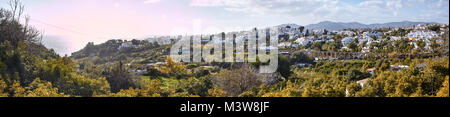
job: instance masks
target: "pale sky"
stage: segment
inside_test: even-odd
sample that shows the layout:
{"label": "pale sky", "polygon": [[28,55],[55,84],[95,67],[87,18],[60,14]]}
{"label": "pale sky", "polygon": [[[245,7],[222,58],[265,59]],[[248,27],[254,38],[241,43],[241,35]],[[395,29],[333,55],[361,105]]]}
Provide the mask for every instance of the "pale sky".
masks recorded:
{"label": "pale sky", "polygon": [[[259,28],[273,26],[288,23],[295,23],[300,25],[304,25],[326,21],[351,22],[358,22],[366,24],[375,23],[381,23],[399,21],[413,21],[449,23],[449,0],[21,0],[26,6],[25,13],[32,17],[31,24],[44,32],[44,44],[49,48],[54,48],[60,55],[69,54],[82,48],[89,42],[93,42],[99,44],[110,39],[134,39],[132,38],[142,39],[154,35],[181,34],[192,34],[194,29],[194,21],[201,25],[199,33],[208,33],[248,29],[255,27]],[[0,7],[7,8],[7,0],[0,1]]]}

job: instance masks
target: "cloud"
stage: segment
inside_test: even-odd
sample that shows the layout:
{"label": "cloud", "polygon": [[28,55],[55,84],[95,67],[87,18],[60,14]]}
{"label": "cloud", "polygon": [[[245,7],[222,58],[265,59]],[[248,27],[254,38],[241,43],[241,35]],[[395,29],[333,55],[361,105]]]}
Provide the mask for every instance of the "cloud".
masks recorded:
{"label": "cloud", "polygon": [[146,4],[150,4],[160,2],[162,0],[145,0],[144,3]]}
{"label": "cloud", "polygon": [[359,2],[359,6],[364,7],[371,7],[380,8],[384,7],[384,1],[378,0],[372,0],[370,1],[364,1],[360,3]]}
{"label": "cloud", "polygon": [[[301,19],[303,21],[307,20],[312,21],[320,20],[349,21],[349,20],[356,21],[368,21],[371,23],[387,22],[388,20],[392,21],[394,19],[406,20],[415,16],[419,16],[420,13],[430,12],[434,14],[438,13],[442,16],[447,16],[449,15],[441,15],[449,12],[443,8],[448,8],[448,0],[366,0],[358,2],[350,2],[339,0],[192,0],[190,6],[193,7],[213,7],[222,8],[227,11],[247,14],[250,16],[278,17],[293,21]],[[427,6],[431,6],[428,9]]]}
{"label": "cloud", "polygon": [[440,8],[444,6],[445,5],[447,5],[448,8],[449,2],[448,0],[440,0],[436,2],[435,2],[434,6],[438,8]]}
{"label": "cloud", "polygon": [[193,0],[190,5],[192,6],[196,6],[209,7],[221,6],[224,5],[222,0]]}
{"label": "cloud", "polygon": [[[379,11],[383,11],[387,10],[391,11],[394,16],[398,16],[399,9],[403,7],[403,1],[401,0],[370,0],[368,1],[364,1],[359,3],[359,7],[365,7],[372,8],[374,10]],[[419,2],[422,0],[408,0],[408,2]]]}
{"label": "cloud", "polygon": [[193,0],[190,5],[192,6],[205,7],[224,7],[225,10],[229,11],[242,12],[254,14],[258,14],[283,13],[291,13],[295,12],[302,13],[306,13],[314,11],[324,6],[328,6],[332,5],[338,1],[336,0]]}
{"label": "cloud", "polygon": [[398,16],[398,10],[403,7],[402,0],[394,0],[390,1],[387,1],[386,4],[387,8],[388,8],[393,11],[394,15],[397,16]]}

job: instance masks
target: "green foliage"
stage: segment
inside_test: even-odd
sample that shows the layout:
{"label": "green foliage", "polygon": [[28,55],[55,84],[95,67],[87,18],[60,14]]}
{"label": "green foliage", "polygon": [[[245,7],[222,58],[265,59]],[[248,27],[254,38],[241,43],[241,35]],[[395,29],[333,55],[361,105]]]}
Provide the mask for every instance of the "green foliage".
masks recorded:
{"label": "green foliage", "polygon": [[446,76],[445,82],[443,82],[442,87],[439,91],[436,96],[439,97],[449,97],[449,76]]}
{"label": "green foliage", "polygon": [[303,52],[299,51],[295,51],[297,52],[293,52],[290,56],[291,63],[311,63],[313,62],[313,58],[309,56]]}
{"label": "green foliage", "polygon": [[399,30],[395,30],[390,33],[392,37],[393,36],[404,36],[408,33],[407,32],[405,29],[401,28],[397,29]]}
{"label": "green foliage", "polygon": [[409,44],[409,40],[407,38],[403,38],[399,40],[396,40],[394,43],[396,49],[395,51],[399,53],[409,53],[414,47],[414,45]]}
{"label": "green foliage", "polygon": [[155,42],[150,42],[146,40],[131,40],[133,47],[123,48],[118,48],[123,44],[121,43],[126,43],[125,40],[110,40],[102,44],[96,45],[95,46],[93,42],[89,42],[84,48],[79,51],[73,53],[71,57],[75,59],[86,59],[93,62],[95,65],[102,64],[106,64],[109,62],[123,61],[132,62],[127,60],[130,58],[141,58],[136,62],[145,63],[150,63],[156,61],[165,60],[161,58],[159,58],[168,52],[168,46],[162,46]]}
{"label": "green foliage", "polygon": [[364,73],[358,70],[353,69],[348,71],[346,76],[347,80],[347,82],[350,82],[362,80],[371,76],[370,75],[369,73]]}
{"label": "green foliage", "polygon": [[[8,88],[8,84],[7,86],[6,82],[1,79],[0,78],[0,97],[8,97],[8,91],[6,89]],[[1,78],[1,75],[0,77]]]}
{"label": "green foliage", "polygon": [[39,78],[36,78],[29,86],[24,89],[28,90],[26,91],[26,95],[23,96],[26,97],[68,97],[68,95],[64,95],[64,93],[60,93],[58,92],[58,88],[54,88],[50,82],[40,80]]}
{"label": "green foliage", "polygon": [[354,40],[350,42],[347,46],[347,49],[348,47],[351,51],[352,52],[358,52],[358,44],[357,39],[354,39]]}
{"label": "green foliage", "polygon": [[419,48],[417,48],[421,50],[421,51],[425,50],[425,48],[426,44],[424,40],[420,39],[422,40],[418,40],[416,43]]}
{"label": "green foliage", "polygon": [[356,96],[373,97],[415,97],[434,96],[438,91],[440,87],[445,87],[444,82],[446,77],[448,77],[448,72],[439,72],[439,71],[448,69],[448,57],[444,58],[441,58],[441,60],[431,60],[423,61],[428,65],[423,71],[419,71],[417,67],[412,66],[411,68],[397,72],[398,71],[386,71],[379,74],[373,79],[369,80],[360,92],[357,92]]}
{"label": "green foliage", "polygon": [[157,77],[162,75],[162,73],[157,69],[153,67],[149,67],[148,69],[147,67],[147,73],[145,74],[146,76]]}
{"label": "green foliage", "polygon": [[126,68],[121,61],[115,65],[110,71],[106,71],[104,74],[106,78],[107,82],[108,81],[112,92],[118,92],[123,89],[135,88],[138,87],[137,82],[139,81],[140,77],[136,75],[129,72]]}
{"label": "green foliage", "polygon": [[283,55],[279,55],[278,63],[278,67],[277,71],[285,78],[287,78],[293,73],[290,70],[291,60],[287,57]]}
{"label": "green foliage", "polygon": [[172,77],[172,76],[177,78],[179,79],[183,77],[185,77],[191,75],[191,72],[189,72],[186,70],[186,66],[179,62],[175,62],[169,57],[167,57],[165,65],[161,67],[161,73],[165,74],[164,75]]}
{"label": "green foliage", "polygon": [[356,97],[357,95],[356,93],[360,91],[361,91],[362,88],[360,84],[355,82],[351,83],[346,86],[346,96],[349,97]]}
{"label": "green foliage", "polygon": [[180,80],[177,87],[178,88],[177,90],[182,92],[184,91],[191,95],[197,95],[203,97],[207,96],[208,94],[208,90],[212,89],[213,88],[213,84],[211,79],[207,77],[204,77],[200,78],[190,78],[186,80]]}
{"label": "green foliage", "polygon": [[[448,89],[449,70],[448,66],[449,60],[448,56],[426,59],[411,58],[403,59],[396,59],[390,58],[378,60],[348,60],[320,61],[313,66],[301,68],[291,67],[294,63],[314,63],[311,57],[300,51],[295,52],[288,56],[280,55],[277,73],[271,74],[260,74],[256,70],[259,66],[266,63],[256,62],[249,66],[245,63],[199,63],[185,64],[172,61],[167,55],[170,49],[170,45],[162,45],[144,40],[110,40],[105,43],[96,45],[92,42],[88,43],[85,48],[75,53],[70,57],[61,57],[54,52],[54,50],[45,48],[41,43],[40,33],[31,28],[20,23],[20,13],[11,12],[0,8],[0,51],[0,97],[138,97],[274,97],[429,97],[449,97]],[[387,40],[380,40],[369,45],[371,52],[396,54],[397,53],[415,53],[417,50],[410,51],[415,47],[406,37],[394,42]],[[336,34],[333,42],[317,42],[306,48],[318,51],[331,51],[336,52],[341,51],[341,39],[348,36]],[[442,37],[445,45],[441,46],[439,38],[431,38],[430,52],[434,54],[446,55],[445,49],[448,45],[448,31]],[[383,39],[388,39],[392,36],[403,37],[412,30],[399,28],[388,35],[383,35]],[[353,52],[359,52],[366,43],[359,45],[358,40],[354,40],[346,46]],[[409,68],[397,71],[389,69],[391,65],[409,65]],[[423,50],[426,45],[424,40],[417,40],[418,50]],[[147,64],[166,60],[164,65],[148,67]],[[147,72],[139,75],[131,71],[138,69],[143,69],[147,68]],[[373,76],[365,71],[369,68],[375,68],[376,72]],[[436,25],[429,27],[430,30],[440,32],[440,27]],[[306,30],[306,36],[310,35],[322,39],[319,35]],[[133,47],[120,47],[125,43],[131,43]],[[305,27],[300,27],[302,33]],[[389,29],[379,29],[385,32]]]}
{"label": "green foliage", "polygon": [[[292,81],[286,81],[288,82],[283,82],[281,83],[283,84],[279,85],[272,86],[273,89],[268,88],[264,88],[267,87],[264,85],[260,86],[260,91],[259,91],[257,96],[266,97],[301,97],[302,91],[301,93],[301,88],[299,84],[291,82]],[[274,89],[279,87],[283,87],[281,91],[279,90],[275,90]],[[266,91],[268,90],[274,90],[270,92]]]}
{"label": "green foliage", "polygon": [[208,97],[226,97],[227,96],[226,92],[218,88],[211,88],[213,89],[209,89],[208,92]]}
{"label": "green foliage", "polygon": [[109,84],[105,78],[100,78],[96,79],[86,78],[82,76],[76,75],[72,75],[66,77],[60,78],[62,79],[57,82],[57,87],[67,94],[74,96],[90,97],[96,95],[106,94],[110,92],[110,88]]}
{"label": "green foliage", "polygon": [[141,84],[140,88],[136,88],[122,89],[118,92],[116,93],[112,93],[100,95],[95,95],[98,97],[160,97],[162,92],[161,85],[162,87],[162,82],[161,84],[160,80],[155,79],[153,80],[145,81],[142,83]]}
{"label": "green foliage", "polygon": [[441,27],[438,25],[434,25],[427,28],[432,31],[439,32]]}
{"label": "green foliage", "polygon": [[310,48],[316,51],[322,51],[322,47],[323,43],[321,42],[314,42],[311,46]]}
{"label": "green foliage", "polygon": [[334,41],[332,42],[326,43],[322,45],[322,50],[330,51],[332,52],[336,52],[340,49],[342,44],[338,41]]}

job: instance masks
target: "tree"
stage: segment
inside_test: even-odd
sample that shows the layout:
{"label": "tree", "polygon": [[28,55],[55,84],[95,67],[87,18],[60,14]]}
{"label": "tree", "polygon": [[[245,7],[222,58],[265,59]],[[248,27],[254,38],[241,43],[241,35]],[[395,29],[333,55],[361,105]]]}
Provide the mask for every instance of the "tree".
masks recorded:
{"label": "tree", "polygon": [[[8,5],[9,5],[11,9],[9,10],[0,9],[0,19],[5,19],[0,21],[0,42],[4,42],[4,41],[8,40],[14,48],[18,47],[20,41],[30,44],[29,47],[36,47],[35,44],[40,44],[42,39],[39,32],[37,31],[33,28],[29,26],[28,27],[29,18],[27,15],[25,18],[25,25],[20,24],[20,19],[22,19],[24,10],[24,5],[18,0],[11,0]],[[35,49],[37,48],[29,48],[31,52],[31,50]]]}
{"label": "tree", "polygon": [[379,39],[376,37],[378,36],[373,35],[370,36],[370,37],[375,40]]}
{"label": "tree", "polygon": [[29,86],[25,88],[27,90],[26,95],[23,96],[26,97],[67,97],[69,96],[62,93],[58,93],[58,88],[54,88],[50,82],[43,81],[38,78],[36,78]]}
{"label": "tree", "polygon": [[438,42],[437,44],[437,39],[435,38],[431,38],[433,39],[430,39],[431,44],[429,45],[429,49],[430,48],[432,53],[436,53],[437,49],[439,46]]}
{"label": "tree", "polygon": [[396,52],[401,53],[409,53],[411,49],[413,49],[414,46],[409,44],[409,40],[407,38],[403,38],[401,39],[394,42],[394,43],[396,50]]}
{"label": "tree", "polygon": [[99,95],[94,95],[97,97],[160,97],[162,92],[161,85],[162,87],[162,85],[161,81],[157,79],[153,79],[153,80],[142,81],[140,84],[139,88],[134,88],[122,89],[116,93],[112,93]]}
{"label": "tree", "polygon": [[256,70],[245,67],[241,67],[241,68],[230,70],[222,70],[217,74],[213,76],[212,77],[214,84],[215,84],[220,88],[227,92],[227,95],[230,96],[235,97],[253,87],[258,86],[262,83],[261,82],[258,77],[258,76],[255,72],[257,71]]}
{"label": "tree", "polygon": [[354,41],[350,42],[347,46],[347,48],[351,49],[352,52],[357,52],[358,48],[358,46],[356,42]]}
{"label": "tree", "polygon": [[312,58],[303,52],[301,51],[296,51],[292,53],[289,58],[290,58],[292,64],[293,63],[311,63],[313,62],[313,58]]}
{"label": "tree", "polygon": [[429,26],[428,29],[432,31],[439,32],[441,27],[438,25],[432,25],[434,26]]}
{"label": "tree", "polygon": [[336,52],[340,49],[340,45],[342,45],[338,43],[340,42],[335,41],[333,42],[331,42],[324,45],[326,45],[326,49],[327,51]]}
{"label": "tree", "polygon": [[207,77],[203,77],[201,78],[190,78],[186,80],[182,80],[177,84],[181,85],[177,87],[180,88],[177,90],[183,90],[187,92],[188,94],[192,95],[196,95],[204,97],[208,95],[209,94],[207,94],[210,89],[213,88],[213,84],[211,79]]}
{"label": "tree", "polygon": [[311,49],[314,49],[316,51],[322,51],[322,47],[323,43],[321,42],[316,42],[311,45]]}
{"label": "tree", "polygon": [[352,83],[351,82],[348,86],[347,84],[346,91],[346,97],[356,97],[358,92],[361,91],[362,88],[360,84],[355,82]]}
{"label": "tree", "polygon": [[304,26],[301,26],[299,27],[300,33],[304,33],[303,32],[305,28]]}
{"label": "tree", "polygon": [[106,80],[109,82],[110,86],[112,92],[118,92],[122,89],[136,88],[137,86],[136,82],[139,80],[137,76],[134,75],[136,74],[129,73],[129,72],[124,66],[122,62],[121,61],[117,64],[116,64],[114,68],[110,71],[105,74],[106,76]]}
{"label": "tree", "polygon": [[306,30],[305,35],[305,36],[309,36],[309,30]]}
{"label": "tree", "polygon": [[445,83],[444,81],[442,85],[444,86],[439,90],[439,91],[436,96],[439,97],[449,97],[449,76],[446,76],[445,81]]}
{"label": "tree", "polygon": [[7,89],[8,85],[7,86],[6,82],[1,79],[1,74],[0,76],[0,97],[8,97],[8,93]]}
{"label": "tree", "polygon": [[179,62],[175,62],[169,57],[166,58],[166,63],[165,65],[161,67],[161,73],[162,73],[169,76],[174,76],[179,79],[186,75],[190,74],[186,72],[186,66]]}
{"label": "tree", "polygon": [[208,96],[211,97],[225,97],[227,95],[226,92],[218,88],[211,88],[213,89],[209,89],[208,92]]}
{"label": "tree", "polygon": [[369,77],[370,75],[371,74],[364,73],[358,70],[353,69],[348,71],[346,76],[347,80],[347,82],[350,82],[362,80]]}
{"label": "tree", "polygon": [[426,44],[424,41],[424,40],[421,39],[416,42],[416,43],[419,48],[417,48],[421,50],[419,51],[424,51]]}
{"label": "tree", "polygon": [[277,71],[285,78],[287,78],[293,73],[290,70],[291,61],[288,57],[281,55],[277,56],[279,57],[278,67]]}
{"label": "tree", "polygon": [[162,73],[157,69],[153,67],[149,67],[148,69],[147,67],[147,73],[144,75],[155,77],[161,76]]}

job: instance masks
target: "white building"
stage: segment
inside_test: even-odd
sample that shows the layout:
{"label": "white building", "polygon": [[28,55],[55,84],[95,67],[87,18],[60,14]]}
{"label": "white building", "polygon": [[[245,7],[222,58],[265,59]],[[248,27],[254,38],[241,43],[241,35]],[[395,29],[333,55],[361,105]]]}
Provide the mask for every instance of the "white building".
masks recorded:
{"label": "white building", "polygon": [[118,49],[121,50],[119,49],[126,48],[130,48],[131,47],[138,48],[138,46],[136,45],[132,45],[134,44],[130,41],[125,42],[121,43],[121,44]]}
{"label": "white building", "polygon": [[438,37],[439,36],[436,32],[432,31],[413,31],[415,32],[411,32],[406,35],[410,40],[416,40],[421,39],[428,40],[432,38]]}
{"label": "white building", "polygon": [[334,31],[335,33],[341,35],[354,36],[356,35],[356,33],[351,31]]}
{"label": "white building", "polygon": [[280,48],[287,48],[292,46],[292,43],[290,42],[281,42],[283,43],[279,43],[278,46]]}
{"label": "white building", "polygon": [[312,43],[312,41],[304,37],[300,37],[302,38],[297,39],[295,42],[302,46],[306,46]]}
{"label": "white building", "polygon": [[344,47],[352,41],[354,40],[354,37],[346,37],[341,40],[343,41],[341,41]]}
{"label": "white building", "polygon": [[382,38],[382,33],[380,32],[365,32],[361,35],[363,35],[363,38],[372,38],[374,36],[378,39]]}

